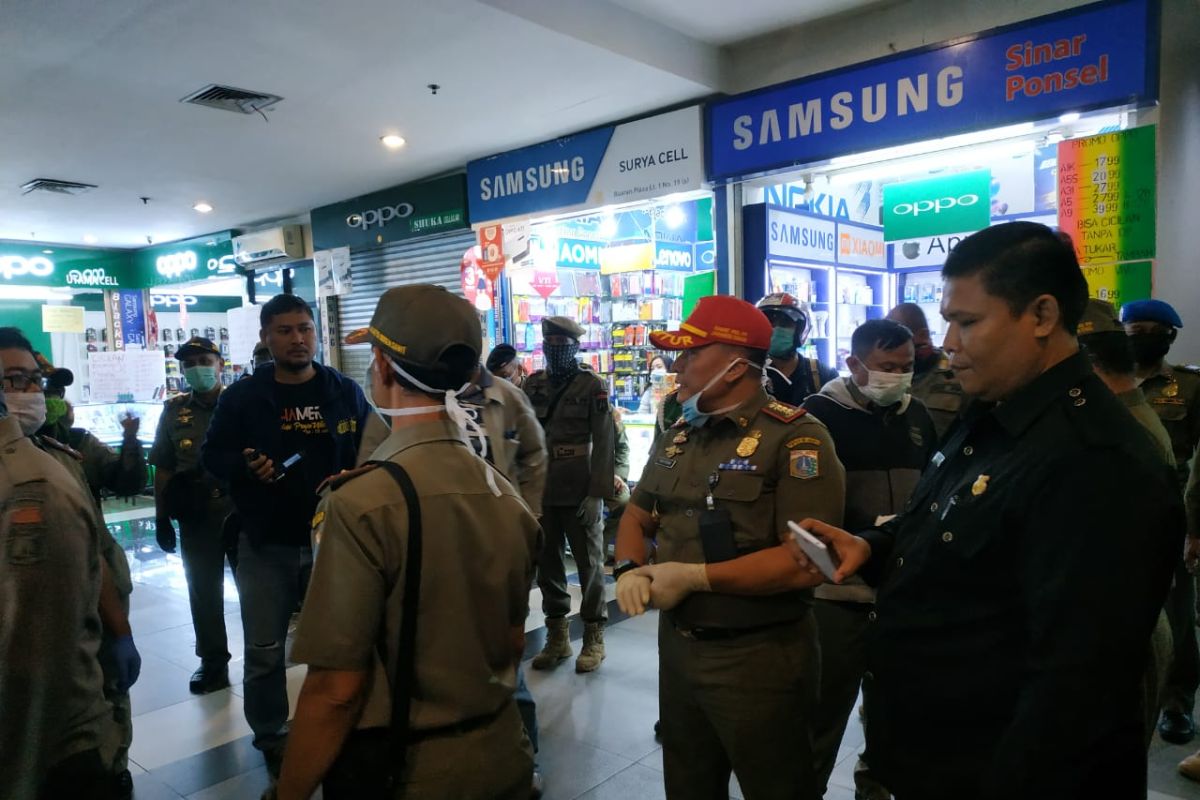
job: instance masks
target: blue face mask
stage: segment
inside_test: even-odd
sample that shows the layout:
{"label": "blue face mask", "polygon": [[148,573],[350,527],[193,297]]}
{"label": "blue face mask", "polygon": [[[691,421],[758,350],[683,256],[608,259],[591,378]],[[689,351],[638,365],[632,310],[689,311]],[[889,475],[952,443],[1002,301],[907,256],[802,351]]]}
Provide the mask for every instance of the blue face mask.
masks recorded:
{"label": "blue face mask", "polygon": [[731,369],[740,362],[744,361],[752,367],[758,367],[745,359],[739,358],[731,362],[719,372],[698,392],[691,396],[681,403],[683,420],[692,427],[702,427],[711,416],[723,414],[736,408],[738,404],[729,406],[709,412],[704,412],[699,409],[698,403],[702,394],[718,382]]}
{"label": "blue face mask", "polygon": [[218,381],[217,368],[212,366],[195,366],[184,369],[184,376],[189,386],[194,390],[202,394],[209,392],[216,386]]}

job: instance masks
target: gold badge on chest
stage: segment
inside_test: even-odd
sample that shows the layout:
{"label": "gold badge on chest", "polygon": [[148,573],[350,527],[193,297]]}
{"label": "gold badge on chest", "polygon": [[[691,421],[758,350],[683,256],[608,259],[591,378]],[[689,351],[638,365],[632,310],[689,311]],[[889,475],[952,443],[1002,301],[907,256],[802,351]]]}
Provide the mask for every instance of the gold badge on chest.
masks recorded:
{"label": "gold badge on chest", "polygon": [[1166,397],[1176,397],[1180,391],[1177,383],[1173,382],[1164,387],[1161,394]]}
{"label": "gold badge on chest", "polygon": [[754,454],[758,448],[762,435],[761,431],[755,430],[741,440],[737,446],[736,451],[737,456],[744,458],[748,458]]}

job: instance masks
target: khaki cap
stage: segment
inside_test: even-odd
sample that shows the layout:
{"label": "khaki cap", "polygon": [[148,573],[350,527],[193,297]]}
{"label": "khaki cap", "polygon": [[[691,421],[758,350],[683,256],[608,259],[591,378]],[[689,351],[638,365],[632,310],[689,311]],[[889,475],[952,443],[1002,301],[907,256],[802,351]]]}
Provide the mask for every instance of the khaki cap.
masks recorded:
{"label": "khaki cap", "polygon": [[1117,318],[1117,312],[1112,304],[1102,300],[1094,299],[1089,299],[1085,308],[1083,316],[1077,328],[1077,335],[1082,336],[1110,332],[1126,333],[1124,328]]}
{"label": "khaki cap", "polygon": [[452,294],[443,287],[430,284],[416,284],[389,289],[380,298],[368,328],[368,337],[371,342],[393,355],[399,361],[421,367],[436,368],[448,350],[454,347],[466,347],[472,351],[477,362],[482,346],[480,321],[476,311],[467,301]]}
{"label": "khaki cap", "polygon": [[565,316],[550,316],[542,319],[542,336],[559,335],[567,336],[578,341],[582,338],[586,331],[577,321]]}
{"label": "khaki cap", "polygon": [[194,336],[186,341],[183,345],[179,346],[175,354],[176,359],[181,360],[192,355],[210,354],[220,358],[221,354],[219,349],[210,339],[199,336]]}

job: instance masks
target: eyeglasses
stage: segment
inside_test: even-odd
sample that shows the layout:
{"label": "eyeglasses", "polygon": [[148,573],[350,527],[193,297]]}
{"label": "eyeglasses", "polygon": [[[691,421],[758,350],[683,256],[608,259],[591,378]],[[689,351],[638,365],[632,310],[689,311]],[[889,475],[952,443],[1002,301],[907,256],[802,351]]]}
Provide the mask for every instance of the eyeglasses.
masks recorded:
{"label": "eyeglasses", "polygon": [[46,387],[46,379],[40,371],[29,372],[18,370],[13,370],[5,373],[3,377],[4,388],[20,392],[28,391],[31,386],[44,391]]}

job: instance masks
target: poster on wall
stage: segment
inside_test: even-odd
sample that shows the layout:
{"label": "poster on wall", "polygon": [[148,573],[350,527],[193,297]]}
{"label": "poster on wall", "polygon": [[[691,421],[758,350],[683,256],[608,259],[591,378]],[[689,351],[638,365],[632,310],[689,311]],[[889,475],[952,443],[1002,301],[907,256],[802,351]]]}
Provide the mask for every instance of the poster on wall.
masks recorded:
{"label": "poster on wall", "polygon": [[91,393],[90,403],[145,402],[161,400],[165,393],[166,369],[164,352],[157,350],[125,350],[112,352],[93,352],[88,354],[88,362]]}
{"label": "poster on wall", "polygon": [[1117,132],[1061,142],[1058,146],[1058,220],[1060,229],[1072,237],[1081,264],[1088,265],[1151,259],[1155,256],[1156,211],[1155,146],[1155,126],[1146,126]]}
{"label": "poster on wall", "polygon": [[228,310],[226,314],[229,334],[229,358],[232,363],[243,365],[251,363],[254,349],[260,340],[260,315],[261,307],[252,305]]}
{"label": "poster on wall", "polygon": [[351,293],[353,285],[352,280],[350,251],[349,246],[314,252],[313,257],[313,264],[317,273],[318,291],[321,296],[339,296]]}
{"label": "poster on wall", "polygon": [[46,333],[70,333],[79,334],[84,332],[85,328],[84,314],[85,310],[83,306],[42,305],[42,331]]}

